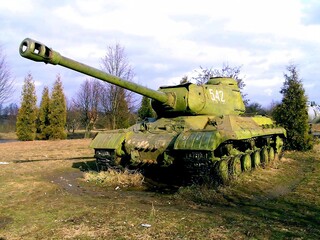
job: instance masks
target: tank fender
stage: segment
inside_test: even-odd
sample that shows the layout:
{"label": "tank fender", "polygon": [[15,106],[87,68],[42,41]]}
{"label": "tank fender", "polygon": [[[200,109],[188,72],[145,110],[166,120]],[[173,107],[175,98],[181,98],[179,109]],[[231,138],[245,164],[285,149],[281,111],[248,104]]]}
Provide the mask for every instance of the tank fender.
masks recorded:
{"label": "tank fender", "polygon": [[216,149],[222,142],[226,140],[227,139],[222,138],[220,133],[217,131],[188,131],[181,133],[176,140],[174,146],[174,150],[203,150],[212,151]]}
{"label": "tank fender", "polygon": [[133,133],[127,132],[121,132],[117,131],[113,132],[109,131],[111,132],[101,132],[97,134],[95,138],[91,141],[90,146],[91,148],[98,149],[111,149],[115,150],[116,155],[121,156],[125,154],[122,148],[124,140],[127,138]]}

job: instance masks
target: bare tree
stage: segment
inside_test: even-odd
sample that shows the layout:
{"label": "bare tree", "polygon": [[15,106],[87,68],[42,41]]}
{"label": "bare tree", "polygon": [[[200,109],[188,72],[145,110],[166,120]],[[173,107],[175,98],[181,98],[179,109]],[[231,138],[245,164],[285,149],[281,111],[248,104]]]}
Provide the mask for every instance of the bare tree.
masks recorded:
{"label": "bare tree", "polygon": [[1,131],[8,132],[16,131],[15,130],[16,122],[18,111],[18,105],[14,103],[12,103],[1,109],[1,104],[0,107],[0,125]]}
{"label": "bare tree", "polygon": [[102,87],[101,82],[97,80],[93,79],[86,79],[86,81],[82,84],[78,93],[77,94],[76,99],[74,99],[74,103],[76,107],[80,112],[80,118],[82,123],[85,127],[86,131],[85,136],[88,137],[90,136],[90,131],[93,129],[94,125],[98,118],[98,110],[100,99]]}
{"label": "bare tree", "polygon": [[195,82],[199,85],[206,83],[211,77],[227,77],[234,78],[238,83],[239,88],[242,89],[246,86],[245,85],[242,78],[240,78],[241,66],[231,67],[228,63],[224,63],[221,69],[205,68],[201,66],[199,71],[195,71],[199,74],[191,79],[193,79],[197,81]]}
{"label": "bare tree", "polygon": [[[109,115],[110,127],[113,129],[125,127],[129,124],[128,119],[130,119],[130,109],[132,106],[132,95],[133,93],[122,88],[108,83],[104,84],[104,94],[102,94],[102,99],[101,103],[103,110],[108,117]],[[125,49],[118,43],[113,46],[108,46],[107,52],[105,56],[102,60],[102,65],[103,70],[110,74],[121,78],[125,80],[132,81],[134,74],[133,69],[129,63],[127,58],[125,54]],[[126,121],[123,120],[126,119]]]}
{"label": "bare tree", "polygon": [[241,71],[241,66],[231,67],[228,63],[224,63],[221,69],[214,69],[212,72],[212,76],[215,77],[229,77],[234,79],[237,80],[238,86],[241,90],[245,87],[245,85],[242,78],[239,76]]}
{"label": "bare tree", "polygon": [[75,100],[71,101],[67,99],[66,98],[67,112],[67,117],[66,124],[66,128],[69,133],[71,132],[73,133],[79,128],[81,124],[80,123],[80,112],[75,103]]}
{"label": "bare tree", "polygon": [[223,63],[222,69],[205,68],[201,66],[199,71],[197,71],[198,75],[196,75],[198,76],[191,78],[195,80],[198,85],[201,85],[205,83],[212,77],[227,77],[232,78],[236,80],[242,96],[246,105],[250,102],[246,98],[247,94],[244,94],[242,90],[245,86],[243,79],[240,76],[241,70],[241,66],[232,67],[228,64],[227,63]]}
{"label": "bare tree", "polygon": [[11,75],[9,68],[6,61],[6,56],[4,55],[2,50],[0,46],[0,105],[7,101],[11,96],[14,90],[14,82]]}
{"label": "bare tree", "polygon": [[[214,75],[213,70],[212,68],[205,68],[201,66],[200,65],[200,69],[195,71],[198,75],[191,78],[190,81],[195,80],[197,85],[201,85],[206,83]],[[186,77],[184,77],[183,80],[183,82],[189,81],[190,80]]]}

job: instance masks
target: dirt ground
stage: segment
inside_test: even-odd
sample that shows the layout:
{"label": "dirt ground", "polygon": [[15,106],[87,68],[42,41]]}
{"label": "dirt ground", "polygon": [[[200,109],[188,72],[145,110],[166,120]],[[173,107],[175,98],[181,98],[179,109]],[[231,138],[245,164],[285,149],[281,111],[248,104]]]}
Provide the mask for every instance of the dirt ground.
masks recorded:
{"label": "dirt ground", "polygon": [[320,239],[320,162],[317,149],[309,153],[287,153],[283,159],[264,169],[260,169],[247,173],[225,186],[212,189],[205,186],[197,186],[181,187],[169,192],[161,188],[153,188],[147,187],[142,189],[104,188],[97,184],[84,181],[84,172],[95,168],[92,149],[88,147],[91,140],[82,139],[76,140],[20,142],[0,143],[0,239],[150,239]]}

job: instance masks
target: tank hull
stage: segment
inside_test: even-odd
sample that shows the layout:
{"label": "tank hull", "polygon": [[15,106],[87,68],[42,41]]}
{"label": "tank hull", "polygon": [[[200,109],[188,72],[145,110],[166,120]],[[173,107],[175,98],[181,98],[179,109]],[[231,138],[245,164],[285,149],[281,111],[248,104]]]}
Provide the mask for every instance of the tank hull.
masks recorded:
{"label": "tank hull", "polygon": [[[95,155],[98,164],[102,169],[110,167],[130,168],[165,167],[178,169],[177,177],[184,176],[186,181],[199,182],[210,180],[226,181],[239,173],[268,163],[281,154],[283,143],[286,133],[284,129],[275,125],[271,119],[263,116],[247,117],[229,115],[224,117],[208,116],[196,116],[169,118],[161,118],[154,122],[143,122],[126,129],[101,132],[94,138],[90,145],[95,151]],[[250,160],[248,163],[248,155]]]}

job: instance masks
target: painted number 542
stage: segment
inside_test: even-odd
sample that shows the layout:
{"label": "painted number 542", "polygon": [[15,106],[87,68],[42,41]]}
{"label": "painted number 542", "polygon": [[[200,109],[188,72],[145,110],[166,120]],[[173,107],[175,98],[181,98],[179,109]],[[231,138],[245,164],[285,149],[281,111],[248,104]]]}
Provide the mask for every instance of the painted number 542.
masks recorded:
{"label": "painted number 542", "polygon": [[209,89],[209,92],[212,100],[216,102],[220,102],[224,103],[225,101],[224,96],[224,92],[220,90],[217,90]]}

